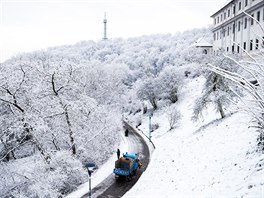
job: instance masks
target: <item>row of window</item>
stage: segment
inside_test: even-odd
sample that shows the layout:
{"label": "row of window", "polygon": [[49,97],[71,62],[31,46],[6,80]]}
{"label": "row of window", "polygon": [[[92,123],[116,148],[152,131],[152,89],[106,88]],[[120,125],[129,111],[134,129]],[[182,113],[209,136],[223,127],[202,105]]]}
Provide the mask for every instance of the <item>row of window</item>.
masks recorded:
{"label": "row of window", "polygon": [[[235,24],[235,21],[231,27],[229,25],[228,27],[218,31],[214,33],[214,40],[218,40],[222,38],[222,37],[229,36],[232,29],[232,33],[235,34],[236,28],[237,26],[237,29],[238,33],[241,29],[243,24],[244,29],[246,29],[248,25],[249,21],[250,23],[250,25],[254,25],[254,18],[258,21],[260,22],[261,20],[261,10],[258,10],[256,13],[256,19],[254,13],[250,16],[253,17],[248,19],[246,16],[244,19],[244,24],[242,20],[237,21]],[[264,22],[264,9],[263,7],[262,15],[262,19]]]}
{"label": "row of window", "polygon": [[[262,45],[262,48],[264,48],[264,37],[262,37],[262,40],[257,39],[256,38],[254,42],[254,40],[250,40],[249,44],[249,48],[248,50],[247,42],[243,42],[243,46],[237,45],[236,48],[236,52],[239,53],[241,52],[239,51],[243,51],[241,49],[245,50],[249,51],[247,50],[251,51],[256,49],[256,50],[260,48],[261,47],[260,44]],[[230,50],[228,46],[226,49],[226,51],[229,52],[235,52],[235,46],[233,45],[232,45]]]}
{"label": "row of window", "polygon": [[[227,11],[225,11],[221,14],[214,18],[214,24],[217,24],[225,20],[231,16],[231,11],[232,13],[233,14],[237,14],[235,13],[241,10],[242,10],[242,5],[244,9],[246,7],[247,7],[249,3],[249,0],[243,0],[242,2],[242,0],[237,3],[238,4],[234,3],[232,4],[232,8],[231,6]],[[255,0],[251,0],[253,1]]]}

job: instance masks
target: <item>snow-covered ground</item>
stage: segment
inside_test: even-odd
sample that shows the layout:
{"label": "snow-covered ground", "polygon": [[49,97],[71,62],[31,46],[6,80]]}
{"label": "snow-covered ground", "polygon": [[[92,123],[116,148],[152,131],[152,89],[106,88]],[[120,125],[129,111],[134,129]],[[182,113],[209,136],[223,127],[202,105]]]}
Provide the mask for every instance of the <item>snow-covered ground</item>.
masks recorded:
{"label": "snow-covered ground", "polygon": [[[175,197],[221,197],[225,198],[234,197],[252,197],[256,198],[264,197],[264,170],[262,166],[264,165],[264,159],[263,155],[256,153],[256,140],[257,134],[253,128],[248,128],[250,121],[250,117],[240,112],[227,116],[224,120],[219,120],[220,116],[210,109],[207,114],[205,119],[199,123],[193,123],[191,120],[193,106],[196,96],[200,93],[203,80],[190,81],[183,90],[185,90],[178,104],[178,108],[183,116],[178,127],[173,130],[169,131],[168,121],[164,112],[158,112],[154,114],[152,122],[160,125],[159,129],[153,132],[153,138],[156,148],[152,156],[150,164],[148,168],[134,187],[129,192],[125,194],[124,198],[141,197]],[[148,131],[147,118],[140,128],[144,131]]]}
{"label": "snow-covered ground", "polygon": [[[152,120],[153,124],[158,123],[159,128],[152,133],[156,148],[152,154],[150,165],[132,189],[123,196],[125,198],[140,198],[171,197],[175,198],[190,197],[221,197],[225,198],[236,197],[242,197],[259,198],[264,197],[264,156],[255,152],[256,148],[256,140],[257,134],[254,128],[248,128],[250,121],[250,117],[240,112],[228,115],[225,119],[219,120],[220,116],[210,109],[205,116],[205,119],[195,124],[191,119],[193,106],[195,98],[200,94],[204,79],[198,79],[195,81],[189,81],[176,105],[183,116],[175,130],[168,131],[169,127],[165,112],[161,110],[154,113]],[[114,157],[94,174],[94,186],[111,173],[113,168],[113,162],[116,156],[112,156]],[[79,189],[67,197],[79,197],[87,192],[88,184],[84,184]],[[147,134],[148,130],[148,117],[142,116],[143,122],[139,128]],[[125,150],[125,142],[122,142],[123,148]]]}

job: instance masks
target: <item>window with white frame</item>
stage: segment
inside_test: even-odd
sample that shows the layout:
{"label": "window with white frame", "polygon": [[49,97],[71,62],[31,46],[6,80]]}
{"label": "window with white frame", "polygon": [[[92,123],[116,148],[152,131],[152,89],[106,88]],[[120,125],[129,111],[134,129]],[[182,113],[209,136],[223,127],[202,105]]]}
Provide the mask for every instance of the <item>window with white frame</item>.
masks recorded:
{"label": "window with white frame", "polygon": [[256,41],[255,49],[258,49],[259,47],[259,40],[257,38]]}
{"label": "window with white frame", "polygon": [[257,14],[257,21],[260,21],[260,11],[258,11]]}
{"label": "window with white frame", "polygon": [[247,18],[245,18],[244,23],[244,29],[248,28],[247,27],[247,20],[248,22]]}

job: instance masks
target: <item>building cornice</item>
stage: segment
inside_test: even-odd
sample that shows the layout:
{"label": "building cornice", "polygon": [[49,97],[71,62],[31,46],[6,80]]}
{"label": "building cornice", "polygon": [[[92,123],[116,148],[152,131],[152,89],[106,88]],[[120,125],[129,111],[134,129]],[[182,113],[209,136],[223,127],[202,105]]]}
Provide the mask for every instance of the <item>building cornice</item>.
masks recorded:
{"label": "building cornice", "polygon": [[230,5],[234,3],[233,2],[236,0],[233,0],[231,1],[224,6],[219,10],[212,15],[211,14],[212,19],[215,15],[219,14],[219,13]]}

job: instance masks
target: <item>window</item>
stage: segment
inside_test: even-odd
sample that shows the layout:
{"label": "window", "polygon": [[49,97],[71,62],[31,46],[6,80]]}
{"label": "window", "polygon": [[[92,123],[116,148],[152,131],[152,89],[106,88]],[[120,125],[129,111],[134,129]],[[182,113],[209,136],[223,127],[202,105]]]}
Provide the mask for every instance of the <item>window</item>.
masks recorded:
{"label": "window", "polygon": [[221,23],[222,21],[222,17],[223,17],[221,13],[220,18],[221,16]]}
{"label": "window", "polygon": [[263,22],[264,20],[264,7],[263,9]]}
{"label": "window", "polygon": [[214,33],[214,40],[216,40],[216,33]]}
{"label": "window", "polygon": [[240,46],[238,44],[237,49],[237,53],[241,52],[238,50],[240,50]]}
{"label": "window", "polygon": [[234,3],[233,10],[233,14],[235,14],[236,9],[236,5]]}
{"label": "window", "polygon": [[253,48],[253,40],[250,40],[250,50],[254,49]]}
{"label": "window", "polygon": [[245,0],[245,8],[248,4],[248,0]]}
{"label": "window", "polygon": [[219,15],[217,18],[217,23],[219,23]]}
{"label": "window", "polygon": [[239,20],[238,25],[238,31],[240,31],[241,22]]}
{"label": "window", "polygon": [[262,37],[262,46],[264,49],[264,37]]}
{"label": "window", "polygon": [[245,18],[244,27],[245,30],[247,27],[247,18]]}
{"label": "window", "polygon": [[219,32],[217,32],[217,41],[219,38]]}
{"label": "window", "polygon": [[233,23],[233,34],[235,34],[235,23]]}
{"label": "window", "polygon": [[228,10],[228,17],[230,17],[230,10]]}
{"label": "window", "polygon": [[228,27],[227,32],[227,36],[229,36],[230,28],[231,27]]}
{"label": "window", "polygon": [[223,29],[222,33],[223,31],[223,37],[225,37],[225,29]]}
{"label": "window", "polygon": [[258,49],[259,47],[259,41],[260,40],[256,39],[256,45],[255,49]]}
{"label": "window", "polygon": [[226,12],[224,12],[224,21],[226,18]]}
{"label": "window", "polygon": [[234,52],[234,45],[232,45],[232,52]]}
{"label": "window", "polygon": [[260,21],[260,11],[258,11],[257,14],[257,21]]}
{"label": "window", "polygon": [[227,46],[227,51],[228,53],[229,49]]}
{"label": "window", "polygon": [[251,17],[252,17],[251,20],[251,25],[255,24],[254,23],[254,14],[252,14]]}
{"label": "window", "polygon": [[246,42],[244,42],[243,47],[244,50],[246,50]]}
{"label": "window", "polygon": [[239,8],[237,9],[241,10],[241,2],[239,2]]}

